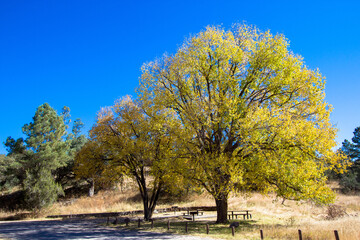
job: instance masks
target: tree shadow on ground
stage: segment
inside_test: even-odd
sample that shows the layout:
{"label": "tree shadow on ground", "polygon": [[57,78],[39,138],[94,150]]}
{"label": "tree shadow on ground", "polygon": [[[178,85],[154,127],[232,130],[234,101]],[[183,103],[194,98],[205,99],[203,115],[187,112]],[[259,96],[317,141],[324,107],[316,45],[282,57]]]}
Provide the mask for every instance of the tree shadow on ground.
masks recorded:
{"label": "tree shadow on ground", "polygon": [[10,211],[25,210],[25,206],[26,207],[24,199],[25,199],[25,192],[21,190],[20,190],[18,191],[17,191],[0,196],[0,210],[6,211]]}

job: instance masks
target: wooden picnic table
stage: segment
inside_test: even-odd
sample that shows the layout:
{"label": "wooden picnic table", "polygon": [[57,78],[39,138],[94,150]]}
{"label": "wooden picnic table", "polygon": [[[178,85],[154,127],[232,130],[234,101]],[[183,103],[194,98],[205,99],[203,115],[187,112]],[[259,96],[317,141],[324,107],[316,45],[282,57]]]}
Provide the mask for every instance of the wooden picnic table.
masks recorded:
{"label": "wooden picnic table", "polygon": [[195,215],[200,216],[198,215],[203,215],[203,211],[200,209],[199,209],[195,211],[189,211],[188,214],[191,215],[192,215],[192,218],[194,222],[195,220]]}
{"label": "wooden picnic table", "polygon": [[246,217],[247,220],[248,219],[252,219],[252,217],[251,213],[248,213],[252,211],[250,210],[237,210],[235,211],[228,211],[228,218],[234,219],[234,215],[236,218],[236,220],[238,216],[243,216],[244,221]]}

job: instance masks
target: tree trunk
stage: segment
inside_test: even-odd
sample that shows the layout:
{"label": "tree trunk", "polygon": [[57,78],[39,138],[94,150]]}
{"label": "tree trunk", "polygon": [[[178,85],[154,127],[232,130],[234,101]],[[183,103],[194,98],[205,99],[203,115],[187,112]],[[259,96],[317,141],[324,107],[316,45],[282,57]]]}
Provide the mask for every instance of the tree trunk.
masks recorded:
{"label": "tree trunk", "polygon": [[94,181],[95,180],[91,179],[87,181],[90,183],[90,186],[88,194],[89,197],[93,197],[94,195],[94,188],[95,186]]}
{"label": "tree trunk", "polygon": [[146,183],[145,173],[144,168],[141,168],[139,172],[134,172],[134,175],[137,181],[138,186],[140,191],[143,203],[144,211],[144,220],[148,222],[151,218],[155,209],[162,185],[161,182],[154,183],[152,190],[150,192],[149,190]]}
{"label": "tree trunk", "polygon": [[217,219],[216,223],[227,223],[228,221],[227,217],[228,205],[228,200],[226,195],[222,195],[215,199],[217,211]]}
{"label": "tree trunk", "polygon": [[154,211],[160,194],[161,188],[162,185],[160,184],[156,185],[155,185],[152,192],[151,198],[149,200],[149,193],[148,189],[145,190],[143,196],[142,195],[143,200],[144,212],[144,219],[147,221],[149,221],[152,217]]}
{"label": "tree trunk", "polygon": [[146,195],[143,199],[144,213],[144,219],[145,221],[149,221],[151,219],[152,215],[151,209],[149,208],[148,199],[148,195],[146,191]]}
{"label": "tree trunk", "polygon": [[151,218],[153,213],[149,207],[144,207],[144,217],[145,221],[150,221]]}

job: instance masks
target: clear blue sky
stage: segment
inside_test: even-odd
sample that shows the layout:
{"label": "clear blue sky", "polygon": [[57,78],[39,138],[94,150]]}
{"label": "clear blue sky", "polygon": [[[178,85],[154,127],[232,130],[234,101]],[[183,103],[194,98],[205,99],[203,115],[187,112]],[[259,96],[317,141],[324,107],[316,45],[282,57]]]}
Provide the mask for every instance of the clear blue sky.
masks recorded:
{"label": "clear blue sky", "polygon": [[[195,1],[133,1],[51,0],[13,1],[0,0],[0,113],[0,142],[4,142],[7,136],[22,137],[21,126],[31,121],[37,107],[46,101],[59,112],[64,105],[70,107],[73,119],[81,118],[86,125],[86,131],[90,128],[100,107],[112,105],[115,100],[127,94],[134,95],[134,88],[138,85],[141,65],[160,56],[165,52],[174,53],[186,37],[202,30],[208,25],[222,25],[227,29],[234,23],[246,23],[254,25],[263,30],[269,29],[274,33],[283,33],[290,41],[290,47],[294,52],[303,56],[306,63],[312,69],[318,68],[327,79],[326,92],[326,100],[333,105],[334,109],[330,120],[339,127],[338,142],[351,138],[354,128],[360,125],[360,4],[356,1]],[[1,143],[0,153],[7,153]]]}

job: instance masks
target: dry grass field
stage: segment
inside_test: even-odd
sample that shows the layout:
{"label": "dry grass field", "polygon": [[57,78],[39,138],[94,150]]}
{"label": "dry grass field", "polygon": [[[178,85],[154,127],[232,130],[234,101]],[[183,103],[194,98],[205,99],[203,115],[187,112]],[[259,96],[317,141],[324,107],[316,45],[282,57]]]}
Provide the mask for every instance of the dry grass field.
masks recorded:
{"label": "dry grass field", "polygon": [[[360,240],[360,195],[346,195],[338,194],[335,204],[342,207],[346,214],[338,218],[333,219],[329,219],[328,207],[315,205],[309,202],[300,202],[276,200],[274,196],[265,196],[255,193],[248,196],[232,196],[229,201],[229,210],[251,210],[253,217],[252,221],[243,221],[238,229],[236,229],[236,235],[241,237],[241,239],[259,239],[259,229],[263,230],[265,239],[298,239],[298,229],[302,229],[303,239],[335,239],[333,230],[338,230],[341,240]],[[136,191],[129,189],[121,191],[117,189],[110,191],[101,191],[92,198],[84,197],[58,202],[49,209],[43,212],[42,216],[53,214],[70,214],[141,210],[142,206],[141,199],[137,196]],[[156,208],[161,208],[170,207],[174,205],[181,207],[192,206],[214,206],[214,202],[211,197],[204,193],[199,195],[191,195],[181,201],[171,200],[161,200]],[[227,235],[217,230],[210,236],[217,238],[233,239],[227,228]],[[0,212],[0,218],[10,214],[25,214],[22,212],[12,213],[6,212]],[[209,224],[213,224],[214,219],[209,219]],[[206,220],[201,220],[201,223],[206,224]],[[222,228],[226,228],[225,224]],[[161,227],[156,230],[161,230]]]}

